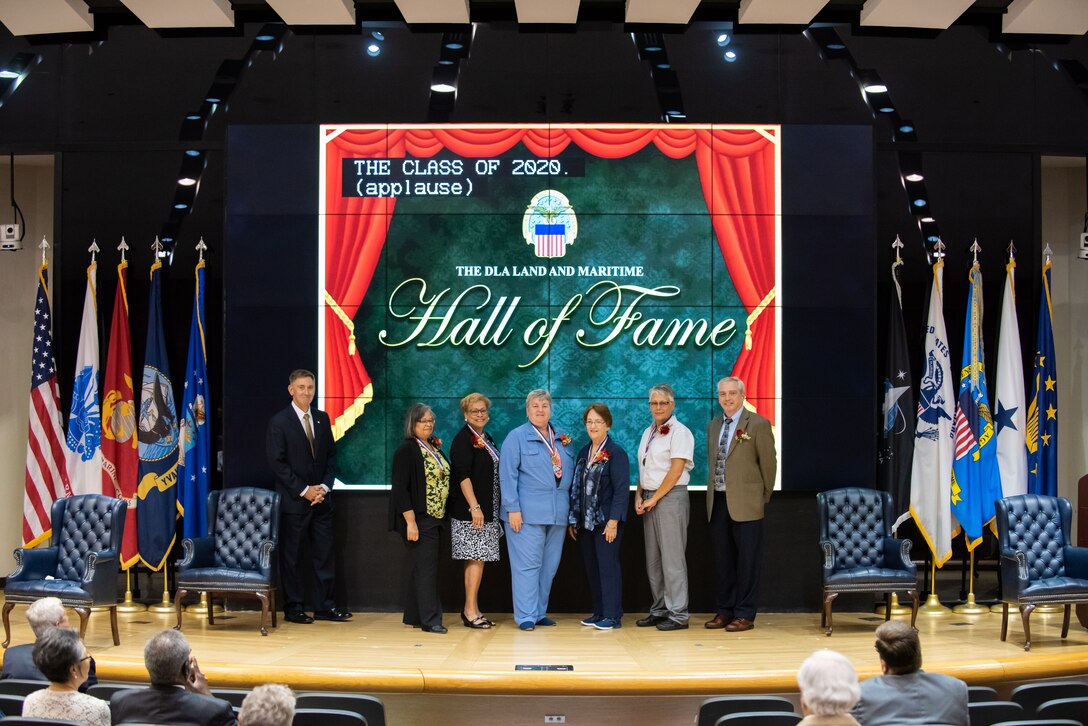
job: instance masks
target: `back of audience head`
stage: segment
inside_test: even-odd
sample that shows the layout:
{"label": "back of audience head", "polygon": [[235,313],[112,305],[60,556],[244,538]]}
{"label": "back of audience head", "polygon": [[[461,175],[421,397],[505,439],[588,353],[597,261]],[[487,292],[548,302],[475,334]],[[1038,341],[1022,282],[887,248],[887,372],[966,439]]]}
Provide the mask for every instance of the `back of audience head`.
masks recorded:
{"label": "back of audience head", "polygon": [[73,682],[78,685],[85,681],[87,676],[81,671],[86,650],[76,631],[70,627],[54,627],[46,629],[36,640],[32,654],[33,662],[40,672],[51,682],[61,684]]}
{"label": "back of audience head", "polygon": [[246,726],[291,726],[295,713],[295,695],[289,687],[279,684],[265,684],[255,688],[244,698],[237,722]]}
{"label": "back of audience head", "polygon": [[921,669],[922,659],[920,641],[917,631],[902,621],[890,620],[877,627],[875,647],[886,673],[893,675],[904,675],[913,673]]}
{"label": "back of audience head", "polygon": [[66,612],[60,600],[55,597],[46,597],[35,601],[27,608],[26,615],[27,620],[33,631],[36,639],[41,637],[44,632],[51,627],[68,625]]}
{"label": "back of audience head", "polygon": [[802,663],[797,675],[797,680],[801,696],[802,706],[805,712],[823,716],[831,716],[849,713],[860,697],[860,690],[856,672],[849,659],[835,651],[823,649],[815,652]]}
{"label": "back of audience head", "polygon": [[145,645],[144,652],[145,666],[148,672],[150,682],[154,685],[164,685],[183,684],[187,682],[190,665],[191,648],[185,636],[177,630],[164,630],[149,639]]}

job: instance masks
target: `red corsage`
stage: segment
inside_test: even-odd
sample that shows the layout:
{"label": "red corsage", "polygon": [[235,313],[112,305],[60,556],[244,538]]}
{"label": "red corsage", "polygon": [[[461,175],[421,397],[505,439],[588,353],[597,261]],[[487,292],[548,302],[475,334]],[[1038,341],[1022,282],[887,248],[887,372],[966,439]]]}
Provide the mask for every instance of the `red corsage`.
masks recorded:
{"label": "red corsage", "polygon": [[741,441],[747,441],[751,440],[750,435],[746,433],[743,429],[737,429],[735,433],[735,438],[738,442]]}
{"label": "red corsage", "polygon": [[602,448],[594,458],[592,463],[604,463],[609,460],[611,455],[609,451]]}
{"label": "red corsage", "polygon": [[667,435],[670,431],[670,426],[667,424],[663,424],[658,430],[659,435]]}
{"label": "red corsage", "polygon": [[428,438],[428,442],[433,448],[440,449],[442,448],[442,443],[441,439],[436,436],[432,435],[432,436]]}
{"label": "red corsage", "polygon": [[483,438],[479,436],[475,436],[473,447],[480,449],[485,449],[486,447]]}
{"label": "red corsage", "polygon": [[572,443],[572,439],[570,435],[566,434],[562,434],[557,438],[563,446],[568,446]]}

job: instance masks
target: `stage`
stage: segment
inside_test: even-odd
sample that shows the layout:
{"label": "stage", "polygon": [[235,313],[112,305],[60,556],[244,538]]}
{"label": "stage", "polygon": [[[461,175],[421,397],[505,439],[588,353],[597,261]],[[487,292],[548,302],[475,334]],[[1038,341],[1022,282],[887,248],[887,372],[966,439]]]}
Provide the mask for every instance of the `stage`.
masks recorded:
{"label": "stage", "polygon": [[[447,635],[432,635],[401,625],[399,613],[358,613],[351,623],[281,624],[265,638],[258,633],[259,614],[251,610],[219,614],[213,627],[202,617],[186,614],[183,629],[212,687],[244,688],[266,682],[285,682],[297,690],[333,690],[371,693],[383,698],[391,724],[446,722],[454,714],[459,722],[541,724],[545,714],[564,714],[567,723],[690,724],[702,699],[711,695],[754,693],[796,694],[795,671],[812,650],[830,647],[849,656],[863,679],[879,672],[872,632],[883,618],[866,613],[836,613],[834,635],[825,636],[816,613],[760,614],[755,630],[737,634],[703,629],[704,613],[693,617],[691,629],[670,633],[634,626],[638,614],[626,616],[622,630],[600,631],[579,625],[580,614],[556,614],[557,627],[520,632],[509,615],[491,615],[499,623],[490,631],[465,629],[456,614],[446,614]],[[957,676],[972,685],[996,685],[1002,693],[1013,683],[1029,680],[1088,676],[1088,632],[1073,619],[1067,640],[1060,640],[1061,614],[1033,614],[1033,647],[1025,653],[1019,615],[1010,614],[1009,641],[999,641],[1000,613],[964,617],[950,612],[942,616],[919,615],[925,669]],[[112,646],[108,614],[100,611],[91,616],[85,644],[96,660],[100,681],[146,681],[141,648],[150,634],[174,624],[174,616],[146,613],[118,614],[122,645]],[[12,644],[30,642],[31,633],[19,608],[12,612]],[[566,671],[516,670],[518,666],[572,666]]]}

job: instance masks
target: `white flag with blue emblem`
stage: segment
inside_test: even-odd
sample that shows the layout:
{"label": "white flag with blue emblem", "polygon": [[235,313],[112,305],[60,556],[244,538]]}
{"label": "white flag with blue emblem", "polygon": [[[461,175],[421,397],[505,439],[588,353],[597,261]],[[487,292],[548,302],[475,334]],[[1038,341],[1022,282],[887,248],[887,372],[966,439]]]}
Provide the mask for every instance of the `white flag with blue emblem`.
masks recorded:
{"label": "white flag with blue emblem", "polygon": [[951,556],[952,523],[951,510],[951,482],[954,448],[952,418],[956,399],[953,384],[950,352],[943,314],[943,259],[934,264],[921,379],[919,390],[911,482],[910,511],[940,568]]}
{"label": "white flag with blue emblem", "polygon": [[1025,437],[1027,414],[1022,355],[1015,303],[1014,259],[1010,258],[1006,268],[1007,272],[1003,300],[998,349],[996,380],[996,401],[994,418],[997,434],[997,457],[1000,474],[1002,494],[1006,497],[1027,493],[1027,449]]}
{"label": "white flag with blue emblem", "polygon": [[96,262],[92,261],[87,270],[87,283],[79,341],[77,349],[72,399],[66,437],[68,474],[73,494],[102,494],[101,420],[98,382],[100,373],[98,329],[96,303]]}

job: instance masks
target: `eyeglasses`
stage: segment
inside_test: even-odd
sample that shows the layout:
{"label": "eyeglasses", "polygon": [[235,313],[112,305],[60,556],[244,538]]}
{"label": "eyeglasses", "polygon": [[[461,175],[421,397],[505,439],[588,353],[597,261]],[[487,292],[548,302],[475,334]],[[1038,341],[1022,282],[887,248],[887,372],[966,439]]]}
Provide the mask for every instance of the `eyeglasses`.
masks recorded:
{"label": "eyeglasses", "polygon": [[481,409],[471,409],[467,412],[469,415],[476,416],[488,414],[489,410],[485,408]]}
{"label": "eyeglasses", "polygon": [[417,423],[424,424],[431,424],[433,425],[436,421],[436,419],[432,418],[428,418],[430,419],[420,419]]}
{"label": "eyeglasses", "polygon": [[652,407],[662,407],[671,405],[675,402],[672,401],[652,401],[648,403]]}
{"label": "eyeglasses", "polygon": [[93,657],[89,654],[79,660],[78,662],[81,663],[84,661],[90,660]]}

